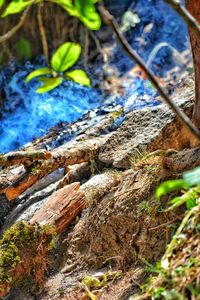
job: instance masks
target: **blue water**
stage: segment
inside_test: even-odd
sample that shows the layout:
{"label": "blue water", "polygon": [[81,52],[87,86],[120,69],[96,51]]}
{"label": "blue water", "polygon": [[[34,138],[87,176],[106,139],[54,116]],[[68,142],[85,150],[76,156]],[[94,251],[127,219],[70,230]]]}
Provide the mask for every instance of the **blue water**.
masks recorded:
{"label": "blue water", "polygon": [[[113,1],[107,0],[108,4],[112,5],[112,2],[121,6],[124,2],[124,9],[128,8],[135,13],[137,13],[141,21],[133,30],[126,33],[126,37],[131,45],[144,60],[147,61],[150,54],[154,47],[162,42],[166,42],[180,52],[184,51],[188,47],[189,43],[187,26],[185,24],[175,11],[170,8],[163,0],[124,0],[126,1],[117,0]],[[163,47],[156,56],[151,67],[157,76],[162,76],[165,72],[173,67],[173,61],[171,55],[171,51],[168,47]],[[126,55],[124,52],[120,51],[120,47],[119,45],[115,48],[113,62],[121,71],[123,73],[129,70],[134,64]],[[152,30],[145,31],[146,25],[153,24]],[[115,14],[117,17],[117,8]]]}
{"label": "blue water", "polygon": [[32,140],[45,134],[49,128],[62,121],[73,122],[83,115],[86,110],[93,109],[100,105],[100,97],[98,92],[91,88],[84,87],[69,81],[65,81],[61,86],[48,93],[42,94],[37,94],[35,91],[40,84],[35,79],[28,84],[24,81],[29,71],[33,70],[36,67],[28,63],[13,74],[9,74],[9,69],[0,72],[0,78],[5,79],[3,84],[7,100],[4,113],[1,120],[0,129],[0,152],[5,152],[16,149]]}
{"label": "blue water", "polygon": [[[0,135],[0,152],[7,152],[16,149],[38,137],[42,136],[52,127],[60,122],[71,122],[75,121],[85,113],[83,112],[102,106],[104,100],[99,92],[94,89],[81,86],[72,82],[67,81],[53,91],[43,94],[37,94],[35,91],[39,84],[35,79],[28,84],[25,83],[25,78],[29,72],[44,65],[43,59],[37,59],[32,65],[29,61],[23,66],[19,66],[15,63],[11,63],[0,72],[0,92],[3,91],[5,98],[5,111],[1,112]],[[138,0],[134,1],[125,1],[126,6],[129,4],[131,9],[139,15],[141,22],[132,30],[125,34],[133,47],[143,58],[146,62],[153,48],[158,44],[162,42],[166,42],[175,47],[178,51],[182,51],[188,47],[188,37],[187,30],[181,19],[169,8],[164,4],[162,0]],[[149,105],[149,106],[158,104],[155,98],[157,94],[145,81],[138,79],[127,87],[125,96],[114,100],[123,105],[127,111]],[[158,75],[164,75],[162,73],[171,68],[174,64],[171,57],[171,51],[166,47],[159,51],[154,60],[152,67],[153,71]],[[131,69],[134,64],[123,52],[118,44],[113,49],[113,55],[111,61],[117,67],[122,75]],[[151,30],[146,32],[144,30],[150,23],[154,24]],[[90,77],[94,77],[95,69],[100,67],[100,63],[98,66],[93,66],[94,72],[91,72]],[[110,4],[123,3],[117,0]]]}

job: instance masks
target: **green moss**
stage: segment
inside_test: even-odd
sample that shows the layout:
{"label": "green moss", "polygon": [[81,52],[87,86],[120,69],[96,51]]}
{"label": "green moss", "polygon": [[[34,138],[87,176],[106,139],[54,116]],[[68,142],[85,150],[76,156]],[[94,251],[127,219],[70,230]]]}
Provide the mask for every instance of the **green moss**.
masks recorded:
{"label": "green moss", "polygon": [[0,163],[6,161],[6,157],[5,159],[4,155],[0,155]]}
{"label": "green moss", "polygon": [[36,245],[41,242],[46,245],[50,251],[55,244],[55,239],[56,235],[55,231],[53,227],[48,225],[42,226],[27,224],[22,221],[20,221],[4,232],[2,239],[0,241],[0,282],[12,282],[13,279],[11,274],[13,270],[16,266],[22,259],[22,253],[27,250],[31,252],[31,249],[36,249]]}

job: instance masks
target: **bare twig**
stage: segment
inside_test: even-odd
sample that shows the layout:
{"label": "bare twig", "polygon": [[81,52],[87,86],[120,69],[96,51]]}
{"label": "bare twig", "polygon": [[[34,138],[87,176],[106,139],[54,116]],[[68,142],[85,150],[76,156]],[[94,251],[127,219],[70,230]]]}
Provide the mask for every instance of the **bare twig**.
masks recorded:
{"label": "bare twig", "polygon": [[104,20],[110,27],[115,34],[119,42],[123,48],[130,57],[133,60],[144,70],[148,78],[153,85],[157,90],[160,95],[163,99],[169,106],[173,112],[177,115],[184,125],[186,126],[193,136],[200,140],[200,131],[194,126],[190,120],[178,107],[170,98],[164,90],[160,85],[158,81],[154,76],[151,70],[148,69],[144,62],[132,48],[125,38],[124,37],[120,32],[120,29],[115,19],[106,9],[103,4],[103,1],[100,1],[101,5],[100,6],[100,10],[104,19]]}
{"label": "bare twig", "polygon": [[94,32],[90,30],[89,33],[92,38],[94,41],[96,45],[97,49],[102,56],[103,58],[104,63],[105,61],[104,54],[99,40],[96,36]]}
{"label": "bare twig", "polygon": [[[163,0],[169,5],[181,16],[188,26],[189,27],[195,31],[199,37],[200,39],[200,24],[198,22],[190,13],[180,2],[181,1],[173,0]],[[197,1],[199,0],[195,0],[193,1]]]}
{"label": "bare twig", "polygon": [[31,6],[30,6],[27,8],[26,9],[21,16],[19,23],[15,26],[9,31],[3,35],[1,36],[0,37],[0,43],[2,43],[9,39],[22,27],[27,16]]}
{"label": "bare twig", "polygon": [[170,221],[159,225],[154,227],[149,228],[149,231],[151,231],[159,229],[165,228],[170,225],[179,220],[182,220],[184,215],[179,215],[181,216],[178,216],[174,219]]}
{"label": "bare twig", "polygon": [[37,18],[38,20],[39,29],[41,37],[41,39],[43,50],[47,65],[49,65],[49,57],[48,46],[46,34],[45,28],[43,23],[42,12],[43,4],[45,3],[41,2],[40,2],[38,6]]}

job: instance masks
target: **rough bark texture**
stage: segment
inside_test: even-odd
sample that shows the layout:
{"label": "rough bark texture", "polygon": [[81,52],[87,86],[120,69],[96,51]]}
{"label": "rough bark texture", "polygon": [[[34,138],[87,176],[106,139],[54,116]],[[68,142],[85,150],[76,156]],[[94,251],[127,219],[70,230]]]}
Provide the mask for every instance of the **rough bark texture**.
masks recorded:
{"label": "rough bark texture", "polygon": [[[199,128],[200,128],[200,40],[196,33],[191,29],[190,32],[190,36],[194,62],[195,78],[195,88],[196,100],[193,113],[193,121],[195,125]],[[198,0],[187,0],[186,2],[186,6],[192,15],[196,18],[199,23],[200,21],[200,1]]]}
{"label": "rough bark texture", "polygon": [[12,182],[9,186],[8,182],[0,181],[0,193],[5,193],[8,200],[14,200],[26,190],[34,184],[40,179],[56,170],[60,168],[65,168],[69,165],[73,165],[92,160],[98,155],[99,149],[106,141],[107,137],[92,139],[88,141],[72,142],[66,145],[57,148],[51,152],[51,159],[43,162],[39,161],[35,165],[31,166],[29,170],[14,182]]}
{"label": "rough bark texture", "polygon": [[85,206],[85,197],[83,192],[79,190],[81,184],[77,183],[72,183],[59,190],[54,193],[40,210],[29,222],[33,224],[35,223],[45,225],[43,224],[54,225],[57,233],[61,233],[64,228],[82,211]]}

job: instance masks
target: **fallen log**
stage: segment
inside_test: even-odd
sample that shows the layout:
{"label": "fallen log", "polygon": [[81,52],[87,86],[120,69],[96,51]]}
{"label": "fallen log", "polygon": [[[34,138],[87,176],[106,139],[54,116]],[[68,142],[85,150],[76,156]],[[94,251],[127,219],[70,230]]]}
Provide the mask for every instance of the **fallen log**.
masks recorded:
{"label": "fallen log", "polygon": [[51,157],[51,153],[47,151],[41,150],[37,150],[39,151],[25,151],[11,152],[4,155],[0,155],[0,166],[7,167],[9,166],[22,164],[29,165],[33,163],[33,161],[44,160],[50,159]]}
{"label": "fallen log", "polygon": [[53,194],[49,199],[34,217],[30,221],[31,225],[37,223],[37,224],[46,225],[46,224],[54,226],[57,233],[61,233],[64,228],[82,211],[85,206],[85,196],[84,192],[80,190],[80,183],[73,183],[66,186],[53,193]]}
{"label": "fallen log", "polygon": [[0,188],[0,193],[4,193],[9,201],[16,199],[20,195],[26,190],[34,184],[40,179],[51,173],[57,169],[61,168],[65,168],[70,165],[79,164],[83,162],[88,162],[91,160],[95,160],[98,155],[100,147],[107,141],[109,135],[106,136],[92,139],[86,141],[72,142],[68,144],[61,146],[57,148],[51,152],[51,159],[44,161],[38,161],[37,163],[33,164],[25,174],[17,180],[8,185],[4,184],[4,187]]}
{"label": "fallen log", "polygon": [[25,278],[31,274],[33,274],[34,283],[36,283],[40,288],[43,287],[45,279],[45,274],[48,264],[47,256],[49,252],[50,247],[54,241],[55,233],[60,234],[69,223],[82,211],[85,206],[85,196],[84,192],[80,190],[80,183],[73,183],[55,192],[46,203],[30,221],[29,224],[22,222],[18,223],[13,226],[6,232],[5,232],[2,240],[0,240],[0,297],[6,296],[16,281],[20,280],[20,283]]}

